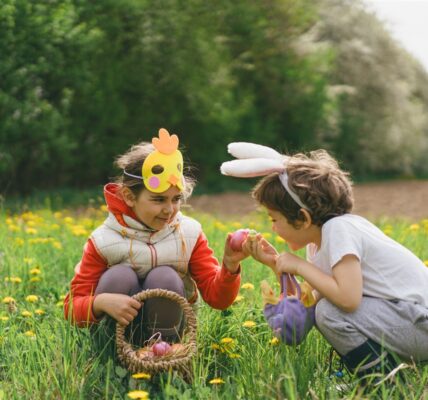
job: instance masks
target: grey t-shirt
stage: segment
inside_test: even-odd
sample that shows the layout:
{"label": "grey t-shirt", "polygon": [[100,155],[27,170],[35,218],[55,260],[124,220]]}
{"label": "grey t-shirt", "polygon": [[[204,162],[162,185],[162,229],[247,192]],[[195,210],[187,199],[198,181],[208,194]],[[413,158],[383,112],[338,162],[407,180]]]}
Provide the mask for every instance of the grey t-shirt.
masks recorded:
{"label": "grey t-shirt", "polygon": [[318,250],[314,244],[310,244],[307,250],[308,260],[327,274],[332,275],[332,269],[345,255],[354,254],[360,261],[363,279],[363,295],[387,299],[399,299],[414,302],[428,307],[428,269],[422,261],[409,250],[386,235],[372,223],[360,216],[348,214],[330,219],[322,226],[321,245]]}

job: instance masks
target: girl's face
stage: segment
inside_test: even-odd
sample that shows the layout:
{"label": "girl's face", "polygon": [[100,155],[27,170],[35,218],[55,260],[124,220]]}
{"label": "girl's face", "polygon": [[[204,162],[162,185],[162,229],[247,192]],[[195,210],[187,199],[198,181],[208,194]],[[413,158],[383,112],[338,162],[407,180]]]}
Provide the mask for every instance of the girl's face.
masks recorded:
{"label": "girl's face", "polygon": [[164,192],[158,193],[154,193],[144,188],[139,194],[137,198],[133,195],[129,197],[129,194],[124,196],[125,201],[129,207],[133,210],[139,220],[152,229],[158,231],[165,227],[175,216],[180,209],[182,198],[182,193],[176,186],[172,186]]}
{"label": "girl's face", "polygon": [[291,250],[295,251],[300,249],[304,247],[309,243],[310,243],[310,239],[306,229],[301,228],[301,229],[296,228],[288,222],[284,215],[279,212],[275,210],[267,209],[270,218],[272,222],[272,230],[276,233],[287,242]]}

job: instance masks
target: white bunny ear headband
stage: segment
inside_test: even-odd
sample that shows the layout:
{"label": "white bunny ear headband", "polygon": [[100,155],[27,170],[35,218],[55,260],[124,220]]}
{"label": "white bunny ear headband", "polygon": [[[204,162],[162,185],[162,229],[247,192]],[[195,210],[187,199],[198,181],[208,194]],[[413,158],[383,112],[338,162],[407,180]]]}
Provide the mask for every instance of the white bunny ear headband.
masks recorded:
{"label": "white bunny ear headband", "polygon": [[268,175],[275,172],[279,172],[279,178],[284,188],[296,203],[301,207],[307,210],[310,210],[300,199],[298,195],[289,188],[288,181],[288,176],[286,171],[286,167],[289,157],[281,154],[269,147],[247,142],[235,142],[228,145],[228,152],[238,159],[222,163],[220,170],[223,175],[247,178]]}

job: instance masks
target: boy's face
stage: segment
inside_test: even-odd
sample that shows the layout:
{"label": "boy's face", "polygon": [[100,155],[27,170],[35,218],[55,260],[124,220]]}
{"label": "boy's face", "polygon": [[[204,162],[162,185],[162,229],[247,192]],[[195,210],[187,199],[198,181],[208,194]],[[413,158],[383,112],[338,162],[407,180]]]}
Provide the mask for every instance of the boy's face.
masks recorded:
{"label": "boy's face", "polygon": [[165,227],[175,216],[180,209],[182,198],[182,193],[176,186],[172,186],[167,190],[160,193],[154,193],[144,188],[137,197],[133,196],[133,198],[125,197],[125,201],[129,207],[133,210],[139,220],[149,227],[157,231]]}
{"label": "boy's face", "polygon": [[268,214],[272,222],[272,230],[276,233],[287,242],[291,250],[295,251],[300,249],[304,247],[309,243],[309,239],[307,233],[305,229],[300,229],[296,228],[288,222],[286,218],[280,212],[275,210],[267,209]]}

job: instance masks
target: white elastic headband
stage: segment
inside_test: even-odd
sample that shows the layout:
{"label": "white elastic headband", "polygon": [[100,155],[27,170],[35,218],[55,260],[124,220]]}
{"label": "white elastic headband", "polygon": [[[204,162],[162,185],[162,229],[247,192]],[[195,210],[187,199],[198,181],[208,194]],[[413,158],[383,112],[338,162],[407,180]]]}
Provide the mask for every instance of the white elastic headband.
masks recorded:
{"label": "white elastic headband", "polygon": [[228,152],[238,159],[222,163],[220,170],[223,175],[246,178],[250,177],[265,176],[275,172],[279,173],[279,178],[281,183],[287,192],[299,206],[309,211],[311,210],[301,201],[299,197],[288,185],[288,176],[286,171],[286,167],[289,157],[281,154],[269,147],[247,142],[235,142],[228,145]]}

